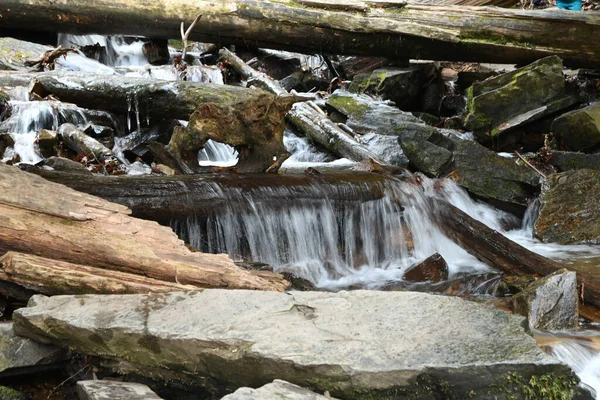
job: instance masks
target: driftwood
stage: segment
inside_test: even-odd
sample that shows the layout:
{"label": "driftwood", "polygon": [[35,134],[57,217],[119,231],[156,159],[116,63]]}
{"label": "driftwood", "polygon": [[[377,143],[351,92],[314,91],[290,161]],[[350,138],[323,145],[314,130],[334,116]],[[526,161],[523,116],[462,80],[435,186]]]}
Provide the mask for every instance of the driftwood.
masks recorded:
{"label": "driftwood", "polygon": [[[0,279],[6,282],[13,283],[30,290],[47,295],[80,294],[126,294],[199,290],[194,286],[162,281],[137,275],[54,260],[23,253],[8,252],[0,258]],[[3,290],[0,286],[0,294]]]}
{"label": "driftwood", "polygon": [[[274,203],[286,201],[329,199],[335,201],[367,201],[383,197],[385,191],[384,178],[381,174],[361,173],[339,174],[324,174],[314,177],[305,175],[225,174],[207,174],[168,176],[120,176],[76,175],[54,171],[36,170],[36,173],[49,180],[66,185],[78,191],[101,197],[106,200],[124,205],[131,209],[134,216],[167,224],[173,219],[185,218],[191,215],[203,215],[223,207],[234,204],[241,209],[248,206],[247,197],[255,198]],[[353,186],[353,190],[347,190],[348,186]]]}
{"label": "driftwood", "polygon": [[247,271],[239,268],[225,254],[192,253],[170,229],[153,222],[132,218],[128,208],[85,194],[0,163],[0,254],[13,251],[37,255],[42,257],[145,276],[154,279],[199,287],[210,287],[252,289],[284,291],[289,283],[279,274]]}
{"label": "driftwood", "polygon": [[287,154],[283,144],[284,116],[295,102],[305,100],[297,96],[277,96],[261,90],[203,83],[160,81],[138,78],[84,74],[70,74],[66,76],[45,75],[35,79],[31,87],[31,92],[43,98],[49,94],[82,107],[104,110],[124,114],[131,110],[135,111],[137,126],[152,116],[189,120],[187,127],[176,127],[166,149],[177,163],[178,169],[188,173],[197,170],[197,154],[209,139],[229,144],[235,148],[240,155],[237,167],[241,172],[263,172],[273,164],[274,158],[279,159]]}
{"label": "driftwood", "polygon": [[369,55],[400,59],[405,58],[526,64],[548,55],[559,55],[569,66],[600,67],[600,42],[589,39],[596,37],[600,28],[600,16],[595,13],[577,13],[560,10],[522,10],[485,7],[444,6],[407,4],[403,1],[366,1],[339,0],[333,8],[331,1],[292,2],[285,0],[222,0],[218,2],[191,2],[184,0],[157,0],[150,2],[131,0],[75,0],[56,2],[44,0],[2,0],[0,14],[3,28],[24,29],[71,33],[129,34],[168,39],[179,38],[180,21],[191,23],[199,13],[203,15],[190,34],[189,39],[212,43],[248,45],[312,53]]}
{"label": "driftwood", "polygon": [[579,285],[583,287],[583,304],[595,306],[596,310],[588,307],[580,307],[580,314],[594,320],[598,320],[599,315],[597,310],[600,306],[600,273],[597,268],[566,264],[557,262],[530,251],[480,222],[472,218],[456,207],[442,200],[435,200],[435,207],[439,215],[438,220],[445,234],[475,257],[491,266],[509,274],[518,275],[532,274],[545,276],[563,268],[576,271]]}
{"label": "driftwood", "polygon": [[[380,164],[385,164],[378,160],[378,156],[369,150],[327,117],[308,102],[294,105],[285,118],[312,141],[320,144],[336,155],[360,162],[367,162],[371,159]],[[265,90],[278,95],[283,95],[288,93],[280,84],[261,72],[257,71],[250,67],[242,60],[227,49],[221,49],[219,53],[220,57],[228,62],[243,78],[248,80],[248,85],[255,85]]]}

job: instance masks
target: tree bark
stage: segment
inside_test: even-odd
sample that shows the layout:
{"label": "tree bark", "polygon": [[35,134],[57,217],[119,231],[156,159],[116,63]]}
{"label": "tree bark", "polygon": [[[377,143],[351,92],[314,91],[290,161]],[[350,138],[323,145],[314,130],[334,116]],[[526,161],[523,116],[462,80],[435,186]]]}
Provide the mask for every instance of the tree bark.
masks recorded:
{"label": "tree bark", "polygon": [[[577,272],[577,278],[579,285],[584,285],[583,298],[583,303],[600,308],[600,273],[596,267],[566,264],[557,262],[530,251],[480,222],[475,220],[459,209],[442,200],[435,200],[434,206],[439,214],[438,220],[445,234],[475,257],[491,266],[507,273],[516,275],[535,274],[546,276],[562,268],[566,268]],[[594,311],[587,309],[586,315],[594,315]]]}
{"label": "tree bark", "polygon": [[[36,173],[49,180],[66,185],[78,191],[101,197],[106,200],[124,205],[131,209],[134,216],[167,224],[173,219],[185,218],[191,215],[201,216],[222,207],[234,204],[241,209],[248,206],[247,198],[251,197],[276,204],[286,201],[321,199],[330,199],[334,201],[365,201],[381,198],[385,192],[384,175],[368,173],[324,174],[314,177],[304,175],[248,174],[211,174],[180,176],[121,176],[77,175],[53,171],[37,170]],[[353,190],[346,190],[348,186],[353,186]]]}
{"label": "tree bark", "polygon": [[30,290],[47,295],[94,294],[143,294],[153,292],[165,292],[199,290],[194,285],[185,285],[153,279],[137,275],[76,264],[21,253],[9,252],[0,258],[0,279],[23,287]]}
{"label": "tree bark", "polygon": [[0,6],[2,24],[4,29],[30,27],[44,31],[74,33],[124,34],[139,35],[156,38],[175,39],[180,37],[179,26],[181,22],[191,23],[199,13],[203,15],[188,39],[216,43],[257,46],[311,53],[370,55],[392,58],[411,58],[524,64],[549,55],[558,54],[568,66],[600,67],[600,42],[591,39],[598,35],[600,17],[595,13],[576,13],[559,10],[539,11],[515,10],[486,7],[442,6],[407,4],[402,1],[361,1],[339,0],[333,8],[328,1],[294,2],[283,0],[223,0],[218,2],[175,0],[138,1],[134,0],[76,0],[51,2],[44,0],[4,0]]}
{"label": "tree bark", "polygon": [[48,258],[145,276],[155,279],[200,287],[238,288],[283,291],[288,287],[288,282],[279,274],[249,271],[239,268],[224,254],[208,254],[190,251],[171,229],[153,222],[132,218],[128,208],[68,188],[45,180],[37,176],[23,172],[14,167],[0,164],[0,254],[10,251],[22,252]]}

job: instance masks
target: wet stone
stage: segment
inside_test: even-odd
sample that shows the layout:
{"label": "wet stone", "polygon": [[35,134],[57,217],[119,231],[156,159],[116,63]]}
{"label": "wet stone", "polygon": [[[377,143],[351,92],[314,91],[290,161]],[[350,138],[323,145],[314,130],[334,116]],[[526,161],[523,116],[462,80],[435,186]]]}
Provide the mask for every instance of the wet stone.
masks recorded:
{"label": "wet stone", "polygon": [[81,381],[77,382],[77,390],[80,400],[160,400],[161,398],[145,385],[136,383],[101,380],[91,380],[87,381]]}

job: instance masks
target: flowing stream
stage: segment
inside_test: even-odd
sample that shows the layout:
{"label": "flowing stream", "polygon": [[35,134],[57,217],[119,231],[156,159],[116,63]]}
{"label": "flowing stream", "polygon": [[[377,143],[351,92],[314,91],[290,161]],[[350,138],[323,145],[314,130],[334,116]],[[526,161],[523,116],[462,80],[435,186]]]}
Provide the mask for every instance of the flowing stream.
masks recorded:
{"label": "flowing stream", "polygon": [[[543,243],[533,238],[533,228],[538,204],[532,204],[522,223],[510,215],[471,199],[466,192],[449,179],[442,183],[422,177],[419,182],[390,179],[381,184],[381,197],[366,201],[342,199],[356,190],[367,190],[358,184],[350,184],[337,190],[337,196],[328,196],[322,184],[316,183],[306,189],[306,196],[294,199],[287,187],[267,187],[249,192],[239,191],[236,195],[237,201],[203,215],[191,215],[184,219],[171,221],[171,225],[180,236],[202,251],[228,253],[233,259],[270,264],[277,271],[291,272],[312,281],[317,287],[328,290],[338,290],[356,287],[377,289],[391,282],[401,282],[407,268],[435,253],[441,254],[448,264],[451,279],[467,275],[487,277],[494,271],[455,244],[440,231],[429,200],[433,196],[443,198],[473,217],[527,248],[548,257],[566,262],[600,256],[598,246],[565,246]],[[18,154],[22,163],[36,163],[42,160],[35,143],[40,129],[57,130],[62,123],[69,122],[80,127],[90,122],[85,110],[55,101],[29,101],[25,98],[12,101],[13,115],[0,126],[11,135],[16,144],[0,156],[6,161]],[[142,41],[129,41],[116,37],[60,35],[60,44],[103,45],[105,50],[101,58],[105,61],[104,72],[169,80],[179,79],[178,72],[171,67],[148,67],[142,52]],[[536,333],[537,338],[553,355],[571,366],[582,380],[600,392],[600,335],[598,330],[589,329],[580,332],[560,333]],[[344,159],[335,159],[312,146],[306,139],[286,130],[284,142],[291,156],[282,166],[282,172],[301,172],[310,167],[343,169],[359,167],[354,162]],[[201,165],[233,166],[237,161],[237,152],[229,146],[209,141],[197,157]],[[190,70],[189,80],[223,83],[220,70],[195,64]],[[134,99],[124,114],[136,119],[136,128],[141,130],[140,111]],[[495,281],[484,278],[470,291],[489,291]],[[75,57],[70,64],[64,61],[61,67],[82,70]],[[135,135],[116,139],[117,149],[128,140],[135,140]],[[150,173],[149,168],[130,167],[131,173]],[[123,137],[132,128],[129,120],[127,132],[116,132]]]}

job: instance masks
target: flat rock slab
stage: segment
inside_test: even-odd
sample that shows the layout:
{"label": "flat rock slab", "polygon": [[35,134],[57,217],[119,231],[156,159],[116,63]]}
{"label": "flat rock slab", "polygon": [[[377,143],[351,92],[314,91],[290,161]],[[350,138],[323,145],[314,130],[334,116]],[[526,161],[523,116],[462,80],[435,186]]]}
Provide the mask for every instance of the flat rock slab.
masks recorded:
{"label": "flat rock slab", "polygon": [[67,359],[67,351],[59,347],[48,344],[41,344],[26,338],[15,335],[12,322],[0,323],[0,377],[36,372],[44,367]]}
{"label": "flat rock slab", "polygon": [[[34,296],[29,307],[16,310],[13,316],[17,333],[36,340],[70,347],[81,353],[128,361],[149,369],[159,368],[216,380],[230,391],[246,386],[258,387],[279,378],[304,387],[344,399],[389,398],[403,398],[408,395],[442,395],[448,398],[467,398],[470,392],[503,396],[507,386],[514,387],[516,399],[532,376],[545,376],[551,386],[557,382],[569,389],[578,381],[569,368],[540,350],[532,337],[524,332],[524,319],[489,306],[456,298],[406,292],[357,291],[333,293],[309,292],[280,293],[239,290],[206,290],[195,292],[142,295],[122,295]],[[523,380],[507,379],[509,374],[517,374]]]}
{"label": "flat rock slab", "polygon": [[136,383],[100,380],[90,380],[86,381],[81,381],[77,382],[77,391],[80,400],[160,400],[161,398],[145,385]]}
{"label": "flat rock slab", "polygon": [[256,389],[244,387],[237,390],[233,393],[222,398],[222,400],[280,400],[284,399],[289,400],[336,400],[331,397],[327,397],[282,380],[276,380],[271,383]]}

